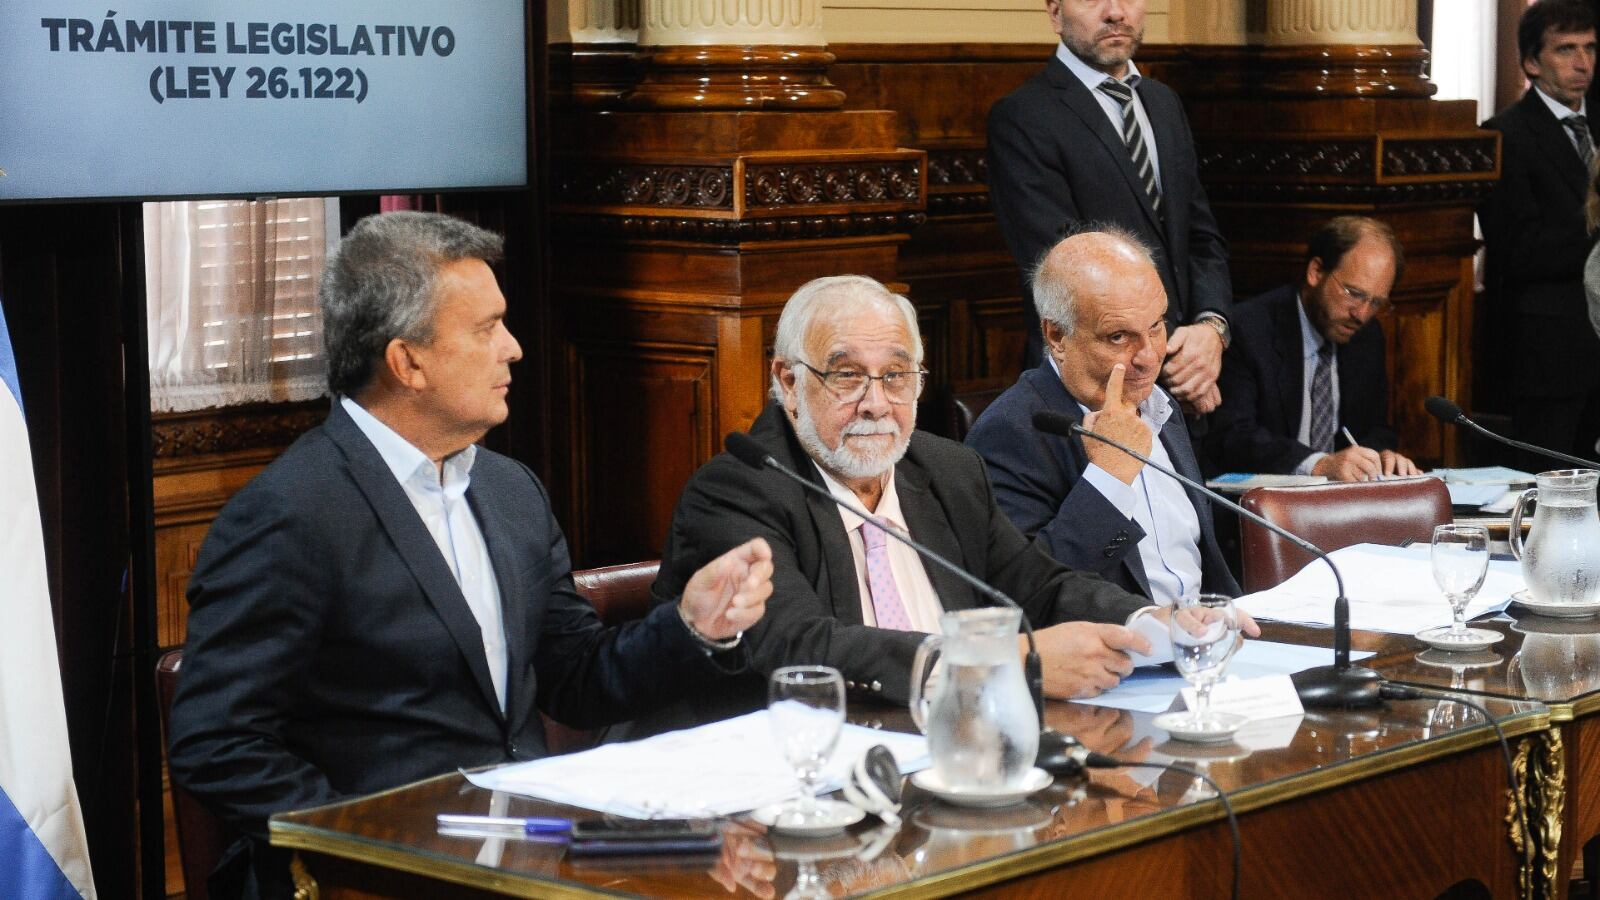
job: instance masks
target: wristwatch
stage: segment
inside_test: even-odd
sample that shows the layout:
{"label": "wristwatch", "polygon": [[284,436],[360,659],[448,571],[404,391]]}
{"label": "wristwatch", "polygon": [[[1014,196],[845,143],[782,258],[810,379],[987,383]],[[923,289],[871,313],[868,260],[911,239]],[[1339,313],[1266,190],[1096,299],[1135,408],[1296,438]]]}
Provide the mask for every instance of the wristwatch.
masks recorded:
{"label": "wristwatch", "polygon": [[1231,342],[1231,334],[1230,327],[1227,321],[1220,313],[1208,312],[1197,317],[1195,325],[1203,323],[1215,329],[1221,338],[1223,349],[1227,349]]}
{"label": "wristwatch", "polygon": [[732,638],[724,640],[714,640],[703,635],[693,627],[681,602],[677,605],[679,616],[685,627],[696,642],[708,655],[732,650],[738,647],[742,640],[742,631],[738,633]]}

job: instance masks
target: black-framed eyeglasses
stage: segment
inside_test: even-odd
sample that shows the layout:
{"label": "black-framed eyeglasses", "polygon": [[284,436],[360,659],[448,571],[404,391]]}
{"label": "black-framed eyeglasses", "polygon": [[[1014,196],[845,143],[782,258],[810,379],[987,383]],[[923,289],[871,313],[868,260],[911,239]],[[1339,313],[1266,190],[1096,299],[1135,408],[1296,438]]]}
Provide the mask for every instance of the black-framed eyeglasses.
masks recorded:
{"label": "black-framed eyeglasses", "polygon": [[1368,294],[1362,290],[1349,287],[1331,271],[1326,275],[1337,285],[1346,299],[1355,304],[1368,306],[1375,313],[1381,313],[1389,307],[1391,301],[1385,297],[1376,297]]}
{"label": "black-framed eyeglasses", "polygon": [[929,373],[926,369],[887,372],[881,375],[871,375],[861,370],[850,368],[822,371],[802,361],[795,360],[794,364],[804,368],[816,376],[833,397],[841,403],[855,403],[865,397],[873,381],[881,382],[886,398],[892,403],[899,404],[911,403],[920,397]]}

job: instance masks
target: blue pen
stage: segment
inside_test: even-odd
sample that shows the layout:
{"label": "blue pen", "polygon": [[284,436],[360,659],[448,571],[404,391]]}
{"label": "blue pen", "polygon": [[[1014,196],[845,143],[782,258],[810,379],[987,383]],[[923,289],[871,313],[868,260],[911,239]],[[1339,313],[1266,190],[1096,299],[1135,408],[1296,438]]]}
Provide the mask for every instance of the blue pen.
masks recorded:
{"label": "blue pen", "polygon": [[544,817],[503,817],[451,814],[437,814],[437,826],[442,829],[534,835],[562,835],[570,833],[573,821],[566,818]]}

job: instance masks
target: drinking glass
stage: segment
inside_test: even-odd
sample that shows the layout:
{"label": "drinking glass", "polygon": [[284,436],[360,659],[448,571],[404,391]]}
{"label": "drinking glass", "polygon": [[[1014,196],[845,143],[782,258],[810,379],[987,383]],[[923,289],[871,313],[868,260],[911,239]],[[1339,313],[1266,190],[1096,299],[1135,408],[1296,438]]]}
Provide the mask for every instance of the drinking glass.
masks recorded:
{"label": "drinking glass", "polygon": [[790,666],[774,670],[769,682],[769,717],[776,741],[795,773],[801,789],[798,799],[781,813],[781,821],[787,825],[803,827],[819,819],[819,808],[815,798],[817,784],[839,737],[845,715],[845,695],[843,678],[837,670],[824,666]]}
{"label": "drinking glass", "polygon": [[1180,720],[1187,729],[1199,732],[1225,729],[1231,732],[1238,725],[1230,715],[1227,721],[1209,710],[1209,696],[1213,686],[1222,676],[1228,662],[1243,642],[1237,615],[1232,598],[1223,595],[1199,594],[1179,599],[1174,605],[1168,624],[1176,668],[1196,690],[1196,707]]}
{"label": "drinking glass", "polygon": [[1485,581],[1490,554],[1487,529],[1481,525],[1443,524],[1434,529],[1431,546],[1431,561],[1434,578],[1451,606],[1453,622],[1448,631],[1440,629],[1433,639],[1444,641],[1477,642],[1463,620],[1465,609]]}

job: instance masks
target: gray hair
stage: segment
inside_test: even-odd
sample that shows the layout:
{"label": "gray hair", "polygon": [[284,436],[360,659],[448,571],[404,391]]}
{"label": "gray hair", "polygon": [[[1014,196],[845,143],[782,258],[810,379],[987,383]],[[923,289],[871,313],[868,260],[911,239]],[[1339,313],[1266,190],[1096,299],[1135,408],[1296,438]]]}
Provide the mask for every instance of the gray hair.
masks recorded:
{"label": "gray hair", "polygon": [[453,217],[435,213],[399,211],[365,217],[344,237],[336,251],[326,261],[319,292],[330,393],[351,395],[368,384],[390,341],[397,338],[415,342],[430,341],[436,304],[435,279],[442,265],[470,258],[493,262],[503,257],[503,237]]}
{"label": "gray hair", "polygon": [[[779,319],[774,342],[774,359],[801,362],[804,358],[804,340],[817,315],[844,307],[871,305],[898,312],[904,320],[911,339],[910,351],[915,365],[922,365],[924,351],[915,309],[906,297],[890,292],[884,285],[869,276],[844,275],[817,278],[801,286],[786,303]],[[781,402],[783,398],[781,383],[775,373],[771,380],[771,397]]]}
{"label": "gray hair", "polygon": [[1050,265],[1051,257],[1062,243],[1084,235],[1102,234],[1127,247],[1159,272],[1150,246],[1136,234],[1118,225],[1105,223],[1089,223],[1068,232],[1043,253],[1030,271],[1030,287],[1036,311],[1041,320],[1053,323],[1070,336],[1075,330],[1077,314],[1077,286],[1069,271],[1058,272]]}

